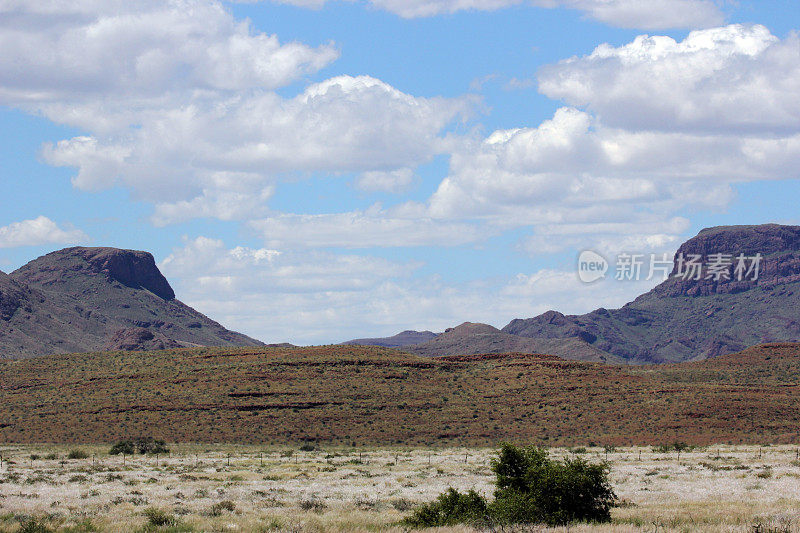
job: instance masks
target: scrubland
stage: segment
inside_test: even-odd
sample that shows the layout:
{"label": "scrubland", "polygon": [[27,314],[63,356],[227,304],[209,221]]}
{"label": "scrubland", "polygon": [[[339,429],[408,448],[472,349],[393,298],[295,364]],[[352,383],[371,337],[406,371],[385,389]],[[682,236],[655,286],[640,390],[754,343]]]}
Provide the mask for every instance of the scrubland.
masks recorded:
{"label": "scrubland", "polygon": [[[301,451],[296,448],[204,445],[172,445],[169,456],[108,456],[108,446],[59,446],[15,445],[0,447],[3,459],[0,475],[0,531],[46,532],[51,531],[345,531],[405,531],[399,522],[417,504],[430,501],[447,488],[474,489],[491,498],[494,478],[489,467],[494,448],[329,448]],[[701,447],[680,453],[652,448],[552,448],[554,458],[577,453],[594,462],[609,461],[613,487],[620,500],[609,525],[586,524],[551,530],[531,525],[518,531],[630,532],[647,531],[779,532],[800,530],[800,463],[795,446],[722,446]],[[467,526],[436,531],[475,531]]]}

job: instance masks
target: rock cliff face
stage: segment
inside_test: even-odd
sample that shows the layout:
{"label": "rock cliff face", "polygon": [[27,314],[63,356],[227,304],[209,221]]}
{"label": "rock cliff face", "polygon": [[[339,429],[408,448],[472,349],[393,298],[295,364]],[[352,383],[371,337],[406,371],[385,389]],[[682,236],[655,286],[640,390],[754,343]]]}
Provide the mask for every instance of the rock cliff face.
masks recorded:
{"label": "rock cliff face", "polygon": [[[698,360],[738,351],[746,347],[766,342],[800,340],[800,226],[760,225],[707,228],[679,247],[670,279],[620,309],[610,310],[601,308],[585,315],[565,315],[552,311],[536,317],[511,321],[502,331],[509,334],[531,338],[580,338],[595,348],[636,364]],[[702,266],[698,275],[686,267],[690,259]],[[723,266],[715,271],[708,266],[716,263]],[[739,257],[744,261],[739,272]],[[751,269],[755,261],[759,268]],[[557,349],[553,355],[561,355]]]}
{"label": "rock cliff face", "polygon": [[135,350],[167,348],[182,346],[248,346],[262,344],[255,340],[229,330],[176,299],[173,289],[157,267],[152,255],[146,252],[108,248],[66,248],[40,257],[8,275],[0,273],[0,358],[20,358],[56,353],[95,351],[106,349]]}

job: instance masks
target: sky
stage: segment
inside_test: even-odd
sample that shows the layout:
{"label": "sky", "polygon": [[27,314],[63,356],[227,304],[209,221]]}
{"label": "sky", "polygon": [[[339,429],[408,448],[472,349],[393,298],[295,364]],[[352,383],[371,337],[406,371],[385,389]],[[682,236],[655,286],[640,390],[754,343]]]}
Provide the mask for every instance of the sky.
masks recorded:
{"label": "sky", "polygon": [[800,6],[796,0],[270,0],[239,2],[200,0],[0,0],[0,270],[8,273],[40,255],[68,246],[108,246],[151,251],[181,300],[229,327],[265,341],[322,344],[413,329],[440,331],[469,320],[501,326],[552,309],[571,314],[621,306],[660,280],[615,280],[613,274],[587,285],[577,275],[577,255],[590,249],[613,261],[621,254],[669,254],[704,227],[733,224],[800,223],[800,33]]}

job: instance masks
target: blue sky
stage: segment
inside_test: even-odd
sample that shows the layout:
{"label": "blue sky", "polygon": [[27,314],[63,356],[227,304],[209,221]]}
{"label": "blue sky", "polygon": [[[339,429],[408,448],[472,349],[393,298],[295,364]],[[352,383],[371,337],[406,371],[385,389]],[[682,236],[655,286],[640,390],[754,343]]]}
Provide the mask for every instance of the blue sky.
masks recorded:
{"label": "blue sky", "polygon": [[702,227],[725,224],[796,223],[800,153],[800,8],[795,1],[625,0],[296,0],[225,3],[203,0],[122,2],[90,0],[36,4],[12,0],[0,4],[0,270],[8,272],[42,254],[71,244],[151,250],[181,299],[232,328],[270,342],[324,343],[415,328],[439,330],[469,320],[499,325],[553,308],[571,313],[620,306],[654,282],[580,284],[573,265],[580,250],[593,248],[610,258],[619,253],[670,253]]}

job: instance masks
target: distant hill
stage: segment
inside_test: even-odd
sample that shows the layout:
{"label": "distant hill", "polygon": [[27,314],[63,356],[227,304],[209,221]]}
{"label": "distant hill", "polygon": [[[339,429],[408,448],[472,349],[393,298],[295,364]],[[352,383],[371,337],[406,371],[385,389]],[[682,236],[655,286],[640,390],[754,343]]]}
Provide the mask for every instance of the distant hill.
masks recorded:
{"label": "distant hill", "polygon": [[139,350],[185,346],[252,346],[262,344],[247,336],[231,331],[176,299],[172,288],[157,267],[151,253],[111,248],[91,248],[76,247],[53,252],[35,260],[8,275],[0,273],[0,358],[22,358],[48,354],[109,349]]}
{"label": "distant hill", "polygon": [[310,348],[196,348],[139,353],[122,352],[56,355],[16,361],[0,361],[0,442],[109,443],[131,436],[151,436],[174,442],[254,443],[284,447],[309,441],[322,446],[397,446],[494,445],[503,440],[550,445],[659,445],[680,441],[701,445],[720,443],[797,443],[800,397],[797,393],[800,359],[800,344],[770,344],[701,362],[666,365],[627,366],[568,361],[552,356],[513,353],[430,358],[379,347],[333,346]]}
{"label": "distant hill", "polygon": [[[800,341],[800,226],[771,225],[729,226],[705,229],[680,247],[675,257],[699,256],[702,264],[708,265],[715,254],[762,256],[758,279],[735,276],[736,260],[726,270],[727,276],[717,280],[704,268],[698,280],[678,277],[680,265],[676,260],[670,279],[617,310],[599,309],[584,315],[566,315],[551,311],[533,318],[512,320],[502,331],[517,336],[539,339],[583,339],[596,349],[619,357],[633,363],[658,363],[698,360],[735,352],[759,343],[785,341]],[[554,349],[548,353],[568,356],[566,350]]]}
{"label": "distant hill", "polygon": [[560,339],[528,338],[505,333],[490,325],[466,322],[455,328],[451,328],[428,342],[403,347],[404,351],[418,355],[430,356],[488,354],[515,352],[533,354],[551,353],[557,351],[562,358],[569,359],[614,363],[624,363],[623,359],[599,350],[579,338]]}
{"label": "distant hill", "polygon": [[[600,308],[584,315],[566,315],[552,310],[531,318],[513,320],[500,330],[488,325],[465,323],[427,341],[391,344],[411,353],[432,356],[513,352],[553,354],[567,359],[629,364],[650,364],[701,360],[739,351],[747,347],[763,343],[800,341],[800,226],[768,224],[749,226],[724,226],[705,229],[679,248],[668,280],[619,309]],[[758,276],[737,275],[738,256],[753,257],[761,253]],[[688,267],[677,258],[689,259],[695,255],[702,266],[698,279],[680,276]],[[708,268],[717,254],[724,254],[730,261],[720,276],[714,275]],[[377,344],[388,339],[362,339],[364,344]]]}
{"label": "distant hill", "polygon": [[429,341],[437,337],[437,334],[430,331],[419,331],[407,330],[390,337],[356,339],[340,343],[346,345],[365,345],[387,347],[401,347],[419,344]]}

